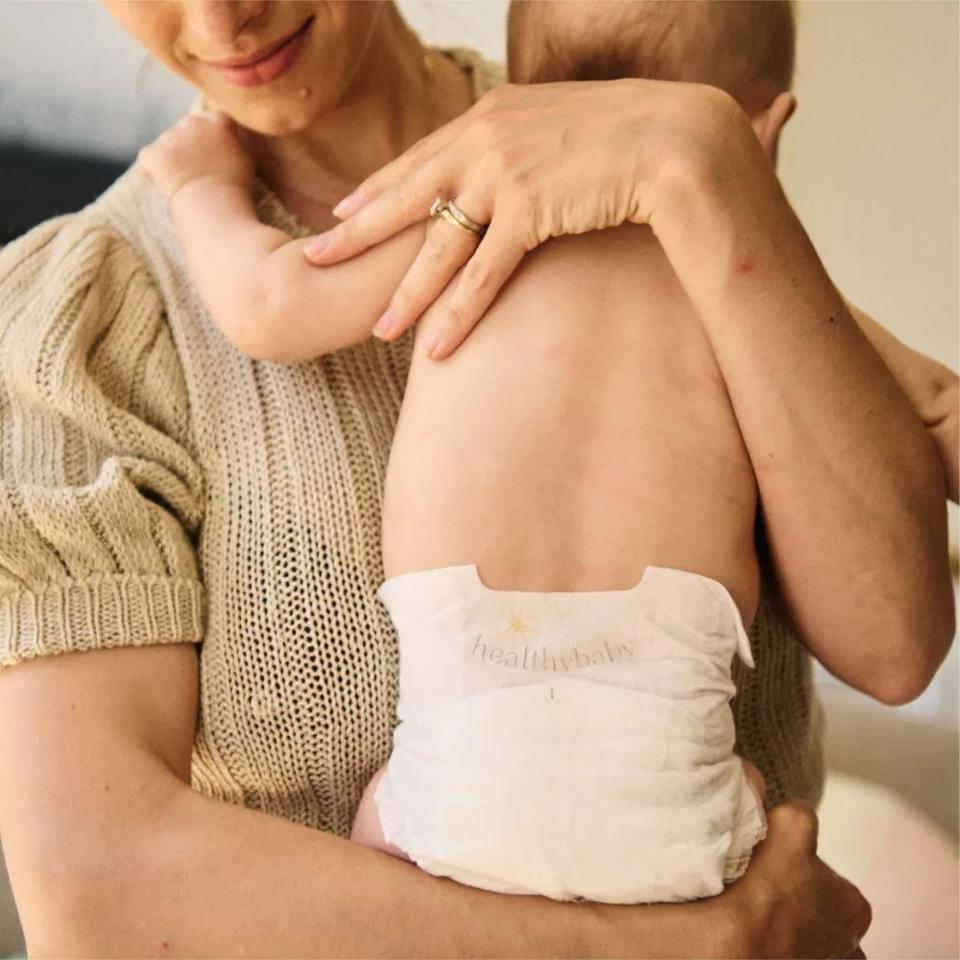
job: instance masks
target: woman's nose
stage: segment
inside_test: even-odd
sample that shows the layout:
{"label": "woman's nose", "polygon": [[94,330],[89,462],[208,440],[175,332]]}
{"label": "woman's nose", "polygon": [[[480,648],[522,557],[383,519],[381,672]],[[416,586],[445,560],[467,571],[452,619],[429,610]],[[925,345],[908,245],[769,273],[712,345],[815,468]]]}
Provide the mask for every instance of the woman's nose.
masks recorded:
{"label": "woman's nose", "polygon": [[266,6],[267,0],[184,0],[186,22],[192,32],[203,39],[219,43],[232,43],[249,23],[261,15]]}

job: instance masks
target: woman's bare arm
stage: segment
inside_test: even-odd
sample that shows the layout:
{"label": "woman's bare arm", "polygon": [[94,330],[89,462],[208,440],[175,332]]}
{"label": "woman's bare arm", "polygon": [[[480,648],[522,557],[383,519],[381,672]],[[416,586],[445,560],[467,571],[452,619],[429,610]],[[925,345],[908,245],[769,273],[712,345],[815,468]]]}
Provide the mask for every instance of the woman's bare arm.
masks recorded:
{"label": "woman's bare arm", "polygon": [[31,956],[261,956],[362,957],[681,956],[723,955],[733,926],[716,903],[623,909],[494,894],[428,875],[410,864],[335,836],[258,812],[205,798],[187,786],[197,704],[197,651],[190,644],[69,654],[19,665],[0,674],[0,723],[8,733],[0,744],[0,822],[9,869]]}
{"label": "woman's bare arm", "polygon": [[869,907],[856,890],[817,859],[815,817],[800,805],[784,805],[770,812],[769,834],[744,878],[716,899],[680,905],[613,906],[494,894],[428,875],[415,866],[341,838],[262,813],[205,798],[187,786],[197,707],[197,650],[189,644],[66,654],[19,665],[0,673],[0,724],[7,733],[0,741],[0,830],[31,957],[40,957],[282,957],[727,957],[846,956],[870,922]]}
{"label": "woman's bare arm", "polygon": [[956,373],[934,359],[907,346],[863,311],[847,302],[849,311],[880,356],[918,414],[937,450],[944,473],[948,498],[956,504],[960,496],[960,445],[958,441],[960,414],[960,379]]}
{"label": "woman's bare arm", "polygon": [[946,655],[956,626],[948,561],[944,474],[936,449],[919,416],[847,309],[785,197],[746,119],[733,100],[715,91],[698,123],[706,144],[700,163],[674,170],[651,222],[680,279],[699,312],[718,359],[758,479],[768,539],[786,605],[801,636],[820,661],[841,679],[887,703],[903,703],[922,692]]}

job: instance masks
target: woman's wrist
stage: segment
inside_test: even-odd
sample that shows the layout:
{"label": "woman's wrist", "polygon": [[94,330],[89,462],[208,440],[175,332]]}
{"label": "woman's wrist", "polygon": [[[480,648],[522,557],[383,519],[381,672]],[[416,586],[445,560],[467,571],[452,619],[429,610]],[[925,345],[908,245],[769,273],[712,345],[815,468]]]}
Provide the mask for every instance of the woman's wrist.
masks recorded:
{"label": "woman's wrist", "polygon": [[[771,164],[748,121],[734,100],[719,90],[690,107],[692,115],[686,125],[688,143],[676,150],[657,179],[649,222],[685,290],[710,333],[718,315],[729,313],[731,295],[738,301],[736,313],[743,313],[743,297],[756,294],[764,284],[777,286],[779,294],[814,311],[845,309],[788,201]],[[797,274],[802,274],[805,282],[797,289]],[[785,263],[794,277],[784,277]]]}
{"label": "woman's wrist", "polygon": [[731,898],[729,890],[715,897],[691,902],[630,905],[590,904],[570,904],[581,915],[572,942],[575,956],[649,958],[731,958],[752,956],[749,917],[737,900]]}
{"label": "woman's wrist", "polygon": [[[645,157],[636,173],[637,195],[633,222],[650,225],[655,231],[679,217],[687,219],[696,212],[705,212],[705,205],[732,199],[734,184],[747,192],[753,191],[756,178],[773,177],[772,170],[743,111],[732,97],[720,89],[702,84],[670,83],[662,95],[672,100],[658,103],[646,122],[655,125],[656,133],[647,129]],[[648,110],[644,105],[641,86],[636,99],[642,122]]]}

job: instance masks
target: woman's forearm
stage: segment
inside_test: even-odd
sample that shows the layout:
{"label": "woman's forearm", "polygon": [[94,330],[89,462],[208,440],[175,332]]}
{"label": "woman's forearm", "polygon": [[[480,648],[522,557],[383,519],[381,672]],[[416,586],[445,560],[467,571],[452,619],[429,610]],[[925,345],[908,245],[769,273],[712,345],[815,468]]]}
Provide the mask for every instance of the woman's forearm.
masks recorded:
{"label": "woman's forearm", "polygon": [[930,357],[907,346],[861,310],[847,302],[848,309],[874,347],[918,414],[938,453],[945,479],[948,498],[956,503],[960,497],[960,446],[958,442],[958,420],[960,416],[960,379],[954,371]]}
{"label": "woman's forearm", "polygon": [[[495,894],[431,876],[411,864],[328,833],[317,831],[259,812],[214,801],[184,787],[149,823],[136,847],[123,852],[125,863],[94,887],[96,894],[80,911],[90,922],[67,943],[50,945],[50,954],[104,956],[491,957],[633,956],[640,957],[723,956],[726,948],[724,910],[715,903],[629,907],[561,903],[540,897]],[[633,938],[623,936],[628,919]]]}
{"label": "woman's forearm", "polygon": [[684,287],[698,309],[722,371],[757,476],[768,536],[783,597],[798,629],[812,651],[835,675],[889,703],[912,698],[925,686],[945,654],[953,634],[953,603],[947,557],[944,475],[933,444],[915,411],[851,316],[792,210],[746,121],[732,102],[729,111],[713,118],[712,138],[726,151],[721,162],[707,162],[676,172],[662,193],[651,222]]}

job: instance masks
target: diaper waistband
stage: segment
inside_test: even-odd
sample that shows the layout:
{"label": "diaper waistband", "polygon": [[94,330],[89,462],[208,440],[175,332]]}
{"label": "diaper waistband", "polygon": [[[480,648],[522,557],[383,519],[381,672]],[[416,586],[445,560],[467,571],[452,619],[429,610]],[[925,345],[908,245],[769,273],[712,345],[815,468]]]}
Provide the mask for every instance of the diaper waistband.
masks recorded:
{"label": "diaper waistband", "polygon": [[[537,592],[491,589],[483,582],[475,562],[410,572],[393,576],[384,581],[378,592],[399,630],[424,622],[446,617],[455,619],[470,605],[499,603],[506,609],[526,604],[533,604],[560,614],[569,613],[599,601],[614,604],[636,605],[637,601],[648,598],[683,617],[685,611],[702,609],[702,600],[708,597],[719,622],[703,628],[735,634],[737,655],[748,667],[755,667],[749,638],[739,609],[728,589],[716,579],[694,572],[657,565],[647,565],[639,582],[627,590]],[[522,616],[518,618],[517,629],[523,630]]]}

